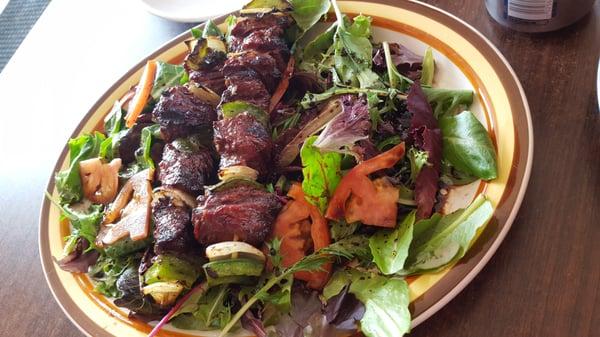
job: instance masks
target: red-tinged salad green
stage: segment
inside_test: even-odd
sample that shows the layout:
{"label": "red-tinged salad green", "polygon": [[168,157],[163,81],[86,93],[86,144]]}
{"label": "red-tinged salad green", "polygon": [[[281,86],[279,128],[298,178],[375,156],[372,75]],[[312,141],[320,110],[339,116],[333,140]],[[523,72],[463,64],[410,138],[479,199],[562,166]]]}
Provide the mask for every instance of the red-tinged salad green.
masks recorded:
{"label": "red-tinged salad green", "polygon": [[462,258],[493,213],[492,203],[481,194],[465,208],[444,215],[445,193],[456,186],[497,177],[496,150],[487,130],[469,109],[473,101],[473,91],[437,88],[434,54],[430,47],[421,55],[394,41],[380,41],[374,35],[370,17],[362,15],[351,17],[342,13],[334,0],[254,0],[219,26],[211,21],[191,31],[188,54],[181,65],[149,59],[138,84],[114,104],[101,130],[69,140],[69,166],[56,174],[57,206],[71,227],[62,255],[55,258],[65,271],[87,273],[99,293],[130,312],[132,318],[153,322],[152,337],[163,329],[218,330],[221,336],[244,328],[259,336],[337,336],[359,330],[368,337],[402,336],[410,330],[411,320],[409,286],[405,277],[445,270]]}

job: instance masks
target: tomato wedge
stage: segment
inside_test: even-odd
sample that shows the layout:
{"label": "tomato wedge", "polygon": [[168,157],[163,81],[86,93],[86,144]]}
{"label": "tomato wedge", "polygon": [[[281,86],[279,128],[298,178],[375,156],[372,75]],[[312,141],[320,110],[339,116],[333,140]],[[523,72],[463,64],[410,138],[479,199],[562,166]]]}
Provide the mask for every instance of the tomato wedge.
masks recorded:
{"label": "tomato wedge", "polygon": [[[274,236],[281,240],[280,250],[282,257],[282,266],[289,267],[304,257],[311,248],[315,251],[325,247],[329,245],[331,241],[327,220],[321,215],[317,207],[307,202],[300,184],[296,183],[291,186],[288,196],[293,199],[287,203],[276,219],[274,229]],[[331,271],[332,265],[329,263],[323,266],[324,271],[314,272],[298,272],[294,274],[294,278],[306,281],[309,287],[316,289],[321,289],[328,281]]]}
{"label": "tomato wedge", "polygon": [[343,218],[348,222],[360,221],[364,224],[390,228],[396,226],[397,206],[398,190],[389,183],[385,177],[373,181],[369,179],[368,175],[382,169],[392,168],[404,155],[405,149],[404,143],[400,143],[391,149],[373,158],[358,164],[344,176],[336,189],[325,214],[326,219],[339,220]]}

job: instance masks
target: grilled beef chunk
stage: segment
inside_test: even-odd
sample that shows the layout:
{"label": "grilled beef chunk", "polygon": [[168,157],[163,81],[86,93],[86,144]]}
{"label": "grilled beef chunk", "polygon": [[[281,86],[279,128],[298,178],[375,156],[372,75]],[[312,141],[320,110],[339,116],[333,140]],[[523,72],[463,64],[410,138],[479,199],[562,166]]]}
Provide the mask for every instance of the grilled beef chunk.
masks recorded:
{"label": "grilled beef chunk", "polygon": [[153,120],[158,123],[164,140],[169,141],[192,134],[210,130],[213,121],[216,120],[216,111],[211,105],[201,100],[195,96],[184,86],[176,86],[164,91],[152,113]]}
{"label": "grilled beef chunk", "polygon": [[154,252],[159,255],[162,254],[176,254],[181,255],[186,254],[198,247],[194,240],[193,235],[193,228],[191,222],[191,210],[182,202],[174,200],[169,197],[162,197],[153,203],[152,211],[155,227],[153,232],[155,240]]}
{"label": "grilled beef chunk", "polygon": [[232,56],[227,59],[223,68],[223,73],[228,83],[229,81],[229,77],[241,73],[246,73],[255,75],[261,80],[269,92],[271,94],[278,84],[281,78],[281,72],[279,69],[276,61],[271,55],[250,50]]}
{"label": "grilled beef chunk", "polygon": [[275,59],[277,68],[281,73],[285,70],[289,56],[289,50],[285,40],[282,36],[284,31],[279,27],[272,27],[262,30],[258,30],[253,32],[242,40],[236,52],[250,51],[251,50],[261,53],[266,53]]}
{"label": "grilled beef chunk", "polygon": [[217,94],[221,95],[225,89],[225,80],[222,72],[222,68],[223,64],[218,65],[220,66],[210,70],[204,70],[190,71],[190,81],[194,82],[211,90]]}
{"label": "grilled beef chunk", "polygon": [[240,240],[259,247],[271,231],[273,223],[282,206],[278,198],[273,194],[267,192],[261,188],[253,185],[239,185],[227,189],[211,192],[198,198],[198,207],[193,210],[192,219],[194,226],[194,234],[197,240],[203,245],[207,245],[224,241]]}
{"label": "grilled beef chunk", "polygon": [[193,144],[189,140],[183,139],[179,139],[166,145],[163,152],[162,160],[159,164],[159,171],[158,178],[163,186],[174,187],[194,195],[201,193],[205,184],[207,184],[214,175],[215,166],[213,162],[213,158],[210,151],[203,147]]}
{"label": "grilled beef chunk", "polygon": [[279,35],[283,35],[283,31],[290,26],[293,22],[292,18],[288,15],[282,14],[272,14],[270,13],[261,15],[245,17],[236,23],[231,32],[231,37],[230,50],[239,51],[240,47],[239,47],[243,42],[244,38],[256,31],[268,29],[276,26],[281,32]]}
{"label": "grilled beef chunk", "polygon": [[243,165],[254,169],[259,172],[259,175],[264,177],[268,172],[271,161],[273,145],[271,137],[265,126],[258,121],[255,117],[245,112],[243,112],[234,117],[225,119],[215,122],[214,133],[214,141],[216,149],[220,156],[220,168],[226,168],[232,166]]}
{"label": "grilled beef chunk", "polygon": [[242,72],[228,77],[227,83],[228,87],[223,93],[221,99],[221,104],[238,100],[253,104],[267,112],[270,101],[270,96],[264,84],[259,80],[257,75],[253,72]]}

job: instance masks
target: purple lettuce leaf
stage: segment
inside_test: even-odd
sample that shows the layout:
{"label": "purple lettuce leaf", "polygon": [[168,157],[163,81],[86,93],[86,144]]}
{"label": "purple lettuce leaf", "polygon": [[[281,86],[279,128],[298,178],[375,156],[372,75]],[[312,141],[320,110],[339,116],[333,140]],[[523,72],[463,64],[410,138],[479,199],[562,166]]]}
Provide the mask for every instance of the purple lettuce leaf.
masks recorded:
{"label": "purple lettuce leaf", "polygon": [[350,151],[354,144],[359,141],[368,138],[371,125],[368,107],[366,100],[352,95],[346,95],[341,97],[342,107],[342,112],[329,121],[325,128],[312,145],[322,150],[346,153]]}
{"label": "purple lettuce leaf", "polygon": [[78,238],[75,248],[71,253],[61,259],[56,261],[60,268],[66,271],[71,272],[86,273],[89,267],[96,263],[99,256],[98,251],[94,250],[85,251],[89,248],[89,243],[86,239]]}
{"label": "purple lettuce leaf", "polygon": [[[408,77],[413,80],[417,80],[421,74],[423,57],[416,54],[404,46],[397,43],[389,43],[390,51],[393,63],[395,64],[398,71],[403,75]],[[378,47],[380,48],[374,49],[373,64],[376,70],[380,71],[384,71],[387,69],[385,59],[384,51],[382,46]]]}
{"label": "purple lettuce leaf", "polygon": [[438,184],[441,168],[442,144],[442,136],[436,119],[424,93],[418,81],[411,86],[408,94],[407,103],[408,111],[412,114],[409,135],[414,146],[421,150],[428,152],[428,165],[422,168],[417,177],[415,183],[415,200],[417,204],[417,218],[427,218],[431,215],[435,201],[438,189]]}
{"label": "purple lettuce leaf", "polygon": [[344,330],[353,330],[357,328],[357,323],[364,316],[365,308],[363,304],[352,294],[348,292],[348,287],[346,286],[339,294],[329,299],[324,308],[324,312],[328,323],[336,326],[336,328]]}
{"label": "purple lettuce leaf", "polygon": [[251,310],[249,310],[242,316],[241,323],[243,328],[254,333],[258,337],[267,337],[267,333],[265,329],[264,325],[261,319],[257,318]]}

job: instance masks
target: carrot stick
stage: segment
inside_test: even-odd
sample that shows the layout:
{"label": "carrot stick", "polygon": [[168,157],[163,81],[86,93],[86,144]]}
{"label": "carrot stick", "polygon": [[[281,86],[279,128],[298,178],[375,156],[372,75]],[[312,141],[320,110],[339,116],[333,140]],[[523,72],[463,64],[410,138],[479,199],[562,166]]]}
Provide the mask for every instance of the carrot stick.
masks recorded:
{"label": "carrot stick", "polygon": [[130,103],[128,112],[125,118],[127,127],[130,128],[134,125],[137,119],[143,110],[148,100],[153,84],[157,66],[156,61],[148,61],[145,67],[136,90],[135,94]]}
{"label": "carrot stick", "polygon": [[271,113],[282,98],[288,88],[290,79],[293,73],[295,61],[292,55],[290,58],[282,78],[277,87],[271,98],[268,112]]}

